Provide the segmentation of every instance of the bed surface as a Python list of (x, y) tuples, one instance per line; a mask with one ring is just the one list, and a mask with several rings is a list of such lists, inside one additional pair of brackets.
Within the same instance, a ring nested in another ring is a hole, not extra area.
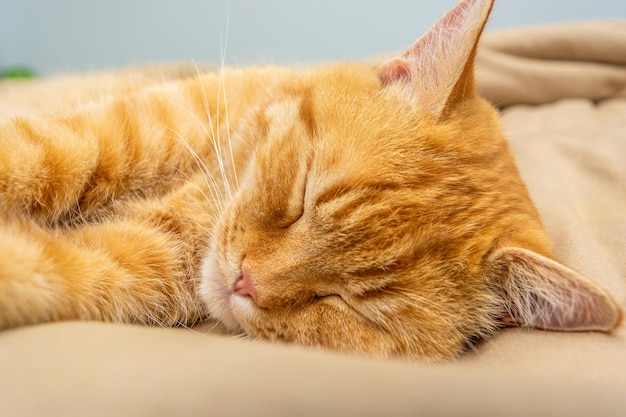
[[(613, 335), (594, 333), (562, 333), (508, 328), (456, 362), (430, 366), (397, 360), (383, 361), (290, 346), (207, 335), (198, 330), (150, 328), (109, 324), (68, 322), (21, 328), (0, 333), (0, 416), (117, 416), (145, 415), (156, 416), (244, 415), (255, 416), (307, 415), (482, 416), (626, 416), (626, 329), (624, 325)], [(555, 254), (561, 261), (609, 290), (620, 304), (626, 308), (626, 21), (598, 21), (488, 33), (481, 47), (477, 63), (478, 89), (502, 109), (502, 120), (521, 171), (555, 246)]]

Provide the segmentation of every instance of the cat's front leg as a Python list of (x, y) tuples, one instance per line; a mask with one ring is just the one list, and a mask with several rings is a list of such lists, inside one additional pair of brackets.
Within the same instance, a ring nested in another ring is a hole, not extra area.
[(91, 320), (136, 323), (169, 326), (180, 323), (190, 325), (206, 315), (195, 294), (194, 282), (190, 277), (188, 247), (181, 244), (175, 236), (148, 225), (130, 221), (121, 221), (90, 225), (66, 231), (49, 231), (28, 222), (0, 219), (0, 329), (25, 325), (64, 320)]

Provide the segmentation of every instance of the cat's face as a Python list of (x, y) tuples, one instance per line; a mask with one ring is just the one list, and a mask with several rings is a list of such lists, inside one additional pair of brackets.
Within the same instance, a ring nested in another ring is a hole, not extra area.
[[(317, 70), (293, 79), (280, 97), (258, 111), (245, 131), (259, 142), (235, 197), (225, 209), (217, 227), (212, 253), (204, 271), (210, 278), (211, 310), (227, 324), (252, 336), (336, 348), (341, 350), (428, 357), (446, 357), (462, 351), (467, 340), (493, 330), (498, 307), (481, 263), (493, 248), (495, 239), (508, 226), (498, 214), (507, 187), (513, 187), (524, 196), (491, 107), (476, 97), (458, 117), (442, 124), (403, 98), (403, 92), (383, 85), (376, 70), (356, 65)], [(522, 210), (529, 210), (523, 199), (512, 197)], [(247, 288), (240, 282), (245, 277)]]
[[(452, 28), (450, 34), (433, 40), (428, 33), (409, 52), (376, 68), (355, 64), (334, 65), (307, 71), (294, 71), (238, 133), (254, 144), (247, 169), (240, 177), (240, 187), (219, 218), (210, 253), (204, 262), (201, 291), (212, 315), (231, 328), (255, 337), (378, 355), (438, 359), (459, 355), (474, 339), (491, 333), (504, 321), (547, 328), (607, 328), (615, 325), (617, 314), (605, 309), (605, 324), (586, 321), (599, 298), (590, 301), (583, 316), (569, 310), (559, 316), (570, 278), (579, 295), (579, 279), (550, 259), (550, 246), (502, 135), (495, 110), (474, 93), (471, 67), (476, 41), (492, 2), (465, 0), (438, 23)], [(548, 289), (528, 295), (533, 281)], [(460, 28), (470, 34), (455, 40)]]

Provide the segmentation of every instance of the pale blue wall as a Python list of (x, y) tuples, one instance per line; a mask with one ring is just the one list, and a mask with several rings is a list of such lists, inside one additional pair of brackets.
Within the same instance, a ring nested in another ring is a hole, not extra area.
[[(312, 0), (302, 1), (270, 0), (0, 0), (0, 67), (19, 64), (30, 65), (45, 74), (117, 66), (134, 63), (194, 59), (200, 62), (217, 63), (220, 59), (220, 49), (226, 38), (228, 20), (228, 43), (226, 58), (227, 64), (247, 64), (253, 62), (289, 63), (364, 57), (404, 48), (423, 33), (455, 0), (412, 1), (406, 0)], [(490, 29), (514, 26), (605, 17), (626, 18), (626, 0), (500, 0), (496, 6), (489, 25)]]

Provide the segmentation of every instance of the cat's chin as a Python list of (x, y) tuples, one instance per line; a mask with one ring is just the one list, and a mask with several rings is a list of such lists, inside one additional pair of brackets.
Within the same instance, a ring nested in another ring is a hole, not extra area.
[(198, 293), (201, 299), (205, 304), (211, 316), (221, 322), (229, 331), (236, 332), (241, 332), (242, 328), (232, 311), (230, 304), (233, 296), (233, 292), (227, 284), (219, 271), (213, 249), (210, 249), (204, 258), (201, 266)]

